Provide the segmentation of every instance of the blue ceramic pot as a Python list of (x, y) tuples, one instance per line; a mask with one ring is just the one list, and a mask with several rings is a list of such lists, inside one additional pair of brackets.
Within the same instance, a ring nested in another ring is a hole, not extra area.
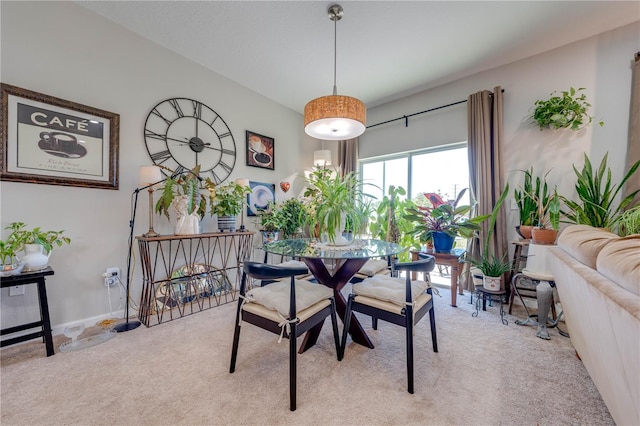
[(432, 236), (433, 238), (433, 244), (435, 252), (440, 253), (449, 253), (452, 249), (454, 242), (455, 238), (444, 232), (433, 232)]

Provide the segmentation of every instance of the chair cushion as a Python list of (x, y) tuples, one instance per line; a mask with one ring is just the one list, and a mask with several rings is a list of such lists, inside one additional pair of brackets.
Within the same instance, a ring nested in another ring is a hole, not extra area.
[[(356, 296), (354, 299), (355, 302), (370, 306), (375, 308), (380, 309), (399, 315), (403, 315), (404, 305), (401, 306), (395, 303), (388, 302), (375, 298), (364, 296)], [(419, 311), (424, 305), (432, 299), (431, 295), (426, 293), (422, 293), (416, 300), (413, 308), (415, 312)]]
[[(405, 278), (398, 278), (382, 275), (376, 275), (366, 279), (359, 283), (353, 285), (352, 290), (355, 295), (364, 296), (390, 302), (403, 307), (406, 303), (406, 282)], [(416, 280), (411, 282), (411, 290), (412, 302), (415, 302), (418, 297), (430, 286), (428, 282)]]
[[(252, 313), (254, 314), (272, 321), (278, 323), (282, 322), (282, 316), (275, 310), (269, 309), (262, 305), (257, 303), (245, 303), (243, 306), (243, 311)], [(299, 319), (299, 323), (302, 323), (316, 313), (330, 305), (330, 301), (327, 299), (323, 299), (322, 301), (318, 302), (307, 308), (302, 310), (298, 310), (296, 317)]]
[(369, 276), (372, 276), (382, 271), (387, 270), (388, 264), (386, 260), (376, 259), (370, 259), (359, 269), (358, 273)]
[[(279, 281), (260, 287), (254, 288), (248, 291), (245, 296), (247, 302), (252, 302), (260, 304), (268, 308), (279, 312), (283, 317), (288, 318), (289, 314), (290, 298), (290, 279)], [(333, 290), (323, 285), (312, 283), (308, 281), (295, 279), (296, 307), (298, 313), (324, 299), (333, 298)]]
[(289, 261), (282, 262), (276, 265), (276, 266), (289, 267), (307, 267), (307, 266), (303, 261), (293, 260), (287, 260)]

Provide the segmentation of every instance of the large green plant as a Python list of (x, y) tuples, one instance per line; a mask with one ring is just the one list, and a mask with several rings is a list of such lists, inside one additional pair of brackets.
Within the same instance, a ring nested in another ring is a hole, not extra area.
[(307, 221), (307, 212), (302, 201), (296, 198), (290, 198), (280, 204), (280, 229), (285, 239), (293, 237), (297, 233), (301, 231), (301, 229)]
[(478, 216), (473, 218), (469, 218), (469, 214), (472, 209), (472, 205), (463, 205), (459, 206), (458, 204), (466, 192), (466, 187), (458, 195), (456, 199), (453, 203), (444, 203), (436, 205), (432, 207), (419, 207), (409, 209), (406, 218), (411, 221), (415, 222), (415, 226), (412, 232), (422, 242), (426, 242), (430, 240), (434, 232), (444, 232), (453, 237), (459, 236), (465, 238), (471, 238), (480, 228), (479, 223), (487, 219), (489, 215)]
[[(551, 93), (551, 97), (546, 100), (536, 100), (534, 103), (535, 109), (531, 118), (541, 129), (548, 127), (555, 129), (566, 128), (573, 130), (579, 130), (592, 122), (593, 118), (589, 115), (588, 110), (592, 105), (587, 102), (585, 93), (578, 93), (586, 89), (582, 88), (575, 89), (572, 87), (567, 91), (562, 91), (560, 95), (556, 95), (556, 92)], [(603, 121), (599, 121), (600, 126), (604, 125)]]
[(368, 197), (362, 190), (362, 183), (352, 171), (342, 176), (336, 171), (329, 168), (315, 168), (309, 175), (307, 179), (308, 186), (303, 195), (312, 203), (316, 214), (308, 216), (308, 223), (311, 230), (318, 226), (320, 234), (327, 233), (329, 239), (333, 244), (336, 232), (343, 232), (340, 226), (343, 213), (351, 230), (360, 230), (361, 220), (358, 205), (364, 197)]
[(236, 216), (241, 213), (246, 195), (251, 190), (247, 187), (240, 186), (236, 181), (232, 181), (224, 185), (215, 186), (209, 189), (210, 193), (210, 201), (211, 207), (210, 211), (211, 215), (224, 216)]
[(500, 209), (509, 191), (508, 183), (494, 206), (492, 212), (489, 217), (489, 224), (487, 233), (484, 239), (481, 254), (479, 258), (473, 258), (469, 256), (465, 256), (465, 262), (469, 263), (480, 270), (485, 276), (494, 277), (498, 277), (512, 269), (512, 263), (508, 258), (507, 253), (504, 253), (503, 256), (499, 256), (491, 250), (490, 246), (494, 231), (495, 226)]
[(607, 165), (608, 152), (602, 159), (598, 168), (594, 170), (588, 156), (584, 153), (584, 165), (580, 171), (573, 164), (573, 169), (577, 178), (575, 187), (579, 201), (575, 201), (563, 196), (562, 200), (570, 210), (561, 212), (572, 223), (589, 225), (600, 228), (611, 229), (618, 216), (629, 206), (640, 189), (635, 189), (616, 206), (615, 201), (619, 192), (627, 181), (638, 169), (640, 161), (636, 162), (628, 171), (618, 185), (611, 183), (611, 170)]
[(55, 231), (44, 231), (39, 227), (35, 227), (30, 230), (26, 229), (26, 224), (22, 222), (14, 222), (5, 228), (12, 231), (5, 241), (2, 256), (5, 258), (10, 255), (12, 249), (14, 253), (24, 249), (25, 244), (37, 244), (42, 245), (46, 253), (49, 253), (55, 245), (59, 247), (65, 244), (69, 244), (71, 239), (63, 235), (65, 230)]
[[(514, 196), (519, 212), (519, 224), (525, 226), (535, 226), (539, 221), (537, 204), (536, 201), (530, 194), (540, 194), (543, 189), (542, 180), (540, 177), (533, 178), (533, 166), (531, 169), (522, 171), (524, 174), (524, 179), (520, 189), (514, 189)], [(544, 188), (546, 192), (546, 183)]]
[(282, 212), (280, 207), (274, 201), (269, 201), (266, 208), (260, 209), (258, 214), (261, 230), (269, 232), (280, 231), (282, 224)]
[[(404, 188), (391, 185), (388, 189), (388, 194), (383, 197), (378, 203), (370, 223), (369, 228), (372, 238), (388, 241), (393, 240), (403, 247), (412, 247), (419, 249), (421, 244), (413, 237), (414, 222), (406, 218), (409, 210), (417, 207), (413, 201), (402, 197), (407, 194)], [(398, 256), (401, 261), (409, 260), (410, 254), (406, 252)], [(395, 223), (395, 230), (390, 228), (390, 224), (392, 228)]]
[(155, 212), (159, 214), (164, 214), (169, 220), (170, 216), (169, 212), (175, 198), (181, 196), (187, 196), (187, 213), (191, 214), (195, 211), (202, 219), (207, 211), (207, 204), (210, 199), (207, 194), (216, 187), (209, 177), (202, 179), (202, 185), (199, 178), (200, 168), (200, 164), (190, 171), (185, 173), (176, 172), (164, 166), (160, 165), (169, 175), (160, 190), (160, 196), (157, 201), (155, 207)]

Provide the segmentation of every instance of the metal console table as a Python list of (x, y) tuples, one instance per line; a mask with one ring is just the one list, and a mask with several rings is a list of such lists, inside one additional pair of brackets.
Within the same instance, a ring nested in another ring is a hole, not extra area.
[(223, 232), (188, 235), (163, 235), (156, 237), (137, 237), (142, 265), (143, 285), (140, 304), (139, 320), (148, 327), (188, 315), (235, 300), (241, 277), (242, 262), (251, 256), (253, 232)]
[(49, 266), (42, 270), (33, 272), (26, 272), (0, 279), (0, 287), (4, 288), (22, 285), (33, 284), (37, 284), (40, 313), (40, 321), (25, 324), (7, 328), (1, 330), (0, 335), (12, 334), (18, 332), (35, 328), (40, 328), (40, 330), (29, 334), (7, 339), (0, 342), (0, 347), (6, 346), (40, 337), (43, 337), (45, 345), (47, 357), (55, 354), (54, 349), (50, 318), (46, 291), (45, 280), (46, 276), (54, 275), (53, 269)]

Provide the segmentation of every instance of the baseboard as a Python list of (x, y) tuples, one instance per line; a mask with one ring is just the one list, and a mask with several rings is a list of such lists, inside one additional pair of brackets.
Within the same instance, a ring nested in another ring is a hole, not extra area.
[(52, 335), (60, 335), (64, 333), (64, 329), (69, 326), (76, 325), (81, 323), (84, 324), (85, 328), (91, 327), (96, 325), (96, 323), (105, 319), (116, 318), (119, 320), (124, 318), (124, 310), (120, 310), (109, 314), (109, 313), (87, 318), (77, 321), (70, 322), (52, 326)]

